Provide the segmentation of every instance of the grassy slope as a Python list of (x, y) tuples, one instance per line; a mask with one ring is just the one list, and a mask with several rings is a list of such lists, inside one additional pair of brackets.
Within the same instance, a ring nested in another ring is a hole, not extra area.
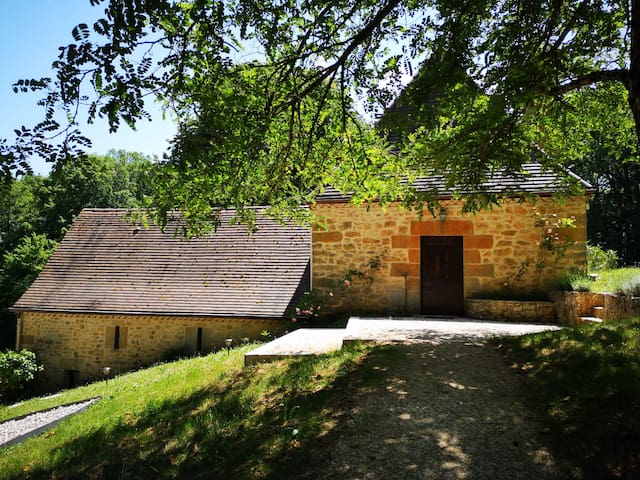
[[(335, 424), (334, 412), (327, 412), (326, 406), (336, 390), (345, 389), (341, 382), (357, 369), (361, 359), (367, 355), (368, 347), (354, 346), (335, 354), (243, 368), (243, 355), (248, 347), (197, 358), (168, 363), (113, 379), (107, 385), (103, 382), (68, 391), (49, 400), (33, 399), (17, 407), (0, 409), (0, 420), (59, 404), (99, 396), (103, 399), (87, 410), (61, 423), (48, 433), (15, 446), (0, 450), (0, 477), (5, 478), (171, 478), (179, 477), (218, 478), (279, 478), (283, 469), (292, 468), (304, 460), (304, 455), (297, 457), (292, 452), (330, 430)], [(283, 458), (294, 459), (283, 465)]]
[(585, 478), (640, 478), (640, 318), (597, 326), (584, 326), (518, 338), (500, 339), (501, 347), (516, 369), (526, 376), (534, 400), (546, 409), (550, 436), (557, 449), (569, 458)]

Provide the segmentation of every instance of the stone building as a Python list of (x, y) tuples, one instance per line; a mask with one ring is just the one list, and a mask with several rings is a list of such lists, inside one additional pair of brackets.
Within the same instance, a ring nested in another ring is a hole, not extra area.
[[(33, 285), (13, 307), (18, 317), (17, 347), (35, 350), (46, 364), (46, 379), (50, 387), (76, 384), (100, 376), (104, 366), (112, 367), (113, 373), (153, 363), (171, 352), (204, 352), (221, 346), (226, 338), (258, 337), (264, 329), (274, 333), (285, 329), (298, 297), (310, 288), (327, 296), (326, 311), (380, 314), (464, 315), (466, 300), (485, 293), (550, 291), (568, 270), (586, 266), (586, 214), (588, 194), (556, 198), (568, 179), (588, 189), (588, 185), (571, 175), (559, 176), (531, 163), (522, 175), (493, 175), (482, 188), (486, 191), (507, 196), (500, 205), (471, 214), (462, 213), (462, 202), (445, 193), (438, 199), (440, 208), (434, 216), (381, 205), (357, 206), (350, 203), (348, 196), (330, 188), (310, 207), (323, 221), (324, 227), (309, 228), (279, 224), (258, 213), (256, 234), (249, 236), (245, 227), (226, 223), (232, 212), (224, 212), (222, 225), (215, 233), (188, 241), (152, 226), (148, 229), (133, 225), (120, 209), (89, 209), (83, 210)], [(442, 180), (436, 177), (417, 181), (417, 189), (442, 188)], [(562, 218), (572, 219), (573, 229), (557, 223)]]
[[(579, 184), (588, 192), (589, 185), (571, 174), (561, 175), (547, 171), (537, 164), (524, 165), (525, 175), (494, 175), (482, 187), (485, 191), (508, 196), (501, 205), (472, 214), (462, 213), (462, 202), (445, 193), (439, 197), (440, 210), (434, 216), (426, 210), (421, 220), (415, 211), (402, 210), (393, 204), (383, 208), (379, 205), (354, 206), (347, 196), (330, 188), (318, 198), (312, 210), (324, 219), (324, 228), (314, 227), (312, 241), (312, 287), (325, 293), (337, 288), (341, 293), (333, 296), (327, 307), (335, 310), (365, 313), (459, 315), (465, 313), (465, 300), (478, 295), (508, 296), (537, 291), (542, 293), (553, 289), (568, 270), (586, 268), (586, 217), (588, 194), (559, 198), (555, 194), (562, 190), (567, 181)], [(443, 188), (440, 178), (418, 180), (417, 189)], [(573, 228), (556, 225), (561, 218), (572, 219)], [(340, 288), (339, 279), (350, 276), (348, 289)]]
[(222, 346), (228, 337), (237, 344), (244, 337), (259, 338), (262, 332), (279, 333), (287, 324), (285, 320), (296, 297), (309, 287), (310, 233), (308, 229), (292, 225), (281, 225), (260, 214), (257, 218), (257, 231), (249, 236), (245, 226), (227, 224), (232, 212), (223, 212), (223, 225), (214, 233), (188, 241), (174, 234), (171, 225), (166, 234), (153, 225), (149, 229), (133, 225), (122, 209), (85, 209), (80, 214), (37, 279), (13, 307), (18, 319), (16, 347), (36, 351), (45, 364), (44, 381), (49, 389), (75, 385), (101, 376), (103, 367), (111, 367), (113, 373), (151, 364), (173, 353), (206, 352)]

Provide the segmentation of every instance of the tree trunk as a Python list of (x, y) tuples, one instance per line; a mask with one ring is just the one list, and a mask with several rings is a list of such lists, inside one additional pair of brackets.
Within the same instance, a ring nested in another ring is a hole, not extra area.
[(640, 0), (631, 0), (631, 20), (630, 24), (631, 38), (630, 60), (628, 85), (629, 99), (629, 104), (634, 118), (638, 143), (640, 143)]

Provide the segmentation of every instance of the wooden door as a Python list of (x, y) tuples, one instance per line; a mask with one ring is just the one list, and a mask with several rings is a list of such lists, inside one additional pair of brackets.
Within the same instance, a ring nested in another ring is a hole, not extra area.
[(463, 236), (422, 236), (421, 241), (421, 293), (422, 313), (428, 315), (451, 314), (464, 314), (463, 250)]

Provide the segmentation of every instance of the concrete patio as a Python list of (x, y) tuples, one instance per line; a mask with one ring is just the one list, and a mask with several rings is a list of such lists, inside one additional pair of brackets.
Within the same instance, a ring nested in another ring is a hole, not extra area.
[(504, 323), (481, 321), (464, 318), (396, 317), (375, 317), (369, 318), (351, 317), (344, 329), (305, 328), (296, 330), (261, 346), (245, 354), (245, 364), (250, 365), (262, 362), (267, 362), (290, 357), (320, 354), (338, 350), (347, 342), (428, 342), (433, 343), (477, 341), (496, 336), (512, 336), (560, 329), (555, 325)]

